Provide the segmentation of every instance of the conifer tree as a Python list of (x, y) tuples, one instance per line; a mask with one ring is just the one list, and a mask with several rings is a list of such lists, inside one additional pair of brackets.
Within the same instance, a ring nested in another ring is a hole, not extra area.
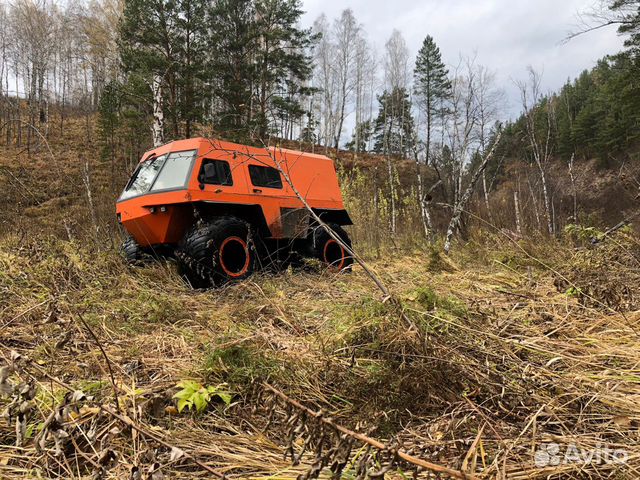
[(418, 103), (425, 116), (426, 124), (425, 128), (426, 158), (426, 163), (430, 164), (430, 151), (432, 132), (436, 117), (441, 109), (442, 101), (450, 94), (451, 84), (448, 78), (448, 71), (442, 60), (440, 50), (431, 36), (426, 36), (417, 57), (414, 72), (415, 92)]
[(346, 144), (347, 149), (356, 153), (367, 153), (368, 147), (372, 134), (372, 128), (373, 126), (371, 120), (366, 120), (356, 125), (351, 141)]
[(240, 141), (248, 139), (248, 126), (252, 118), (251, 101), (253, 84), (253, 54), (257, 41), (254, 24), (255, 12), (253, 0), (217, 0), (209, 12), (210, 34), (210, 54), (209, 73), (211, 77), (212, 92), (215, 96), (216, 111), (213, 119), (215, 127), (231, 139)]
[(415, 134), (414, 121), (411, 112), (411, 103), (406, 89), (395, 87), (391, 93), (386, 91), (378, 97), (379, 107), (379, 112), (375, 122), (374, 135), (374, 152), (389, 156), (398, 156), (406, 158), (411, 151), (415, 141)]
[(281, 122), (280, 134), (290, 132), (293, 121), (300, 121), (305, 112), (301, 100), (311, 92), (305, 85), (311, 74), (310, 59), (306, 53), (314, 38), (309, 30), (301, 29), (297, 26), (302, 14), (299, 0), (221, 0), (215, 3), (210, 15), (212, 56), (210, 69), (216, 98), (221, 107), (216, 117), (216, 125), (237, 140), (257, 139), (262, 141), (272, 132), (276, 120)]
[[(176, 41), (176, 0), (126, 0), (120, 26), (120, 55), (124, 71), (128, 76), (129, 81), (135, 80), (132, 76), (143, 80), (148, 86), (146, 95), (149, 106), (160, 97), (167, 108), (171, 122), (173, 135), (178, 136), (179, 125), (176, 104), (177, 91), (175, 67), (179, 64), (175, 49)], [(153, 89), (158, 89), (168, 95), (160, 95)]]
[(307, 52), (315, 38), (309, 29), (300, 29), (298, 24), (303, 12), (300, 0), (255, 0), (255, 23), (254, 30), (257, 40), (254, 52), (254, 93), (256, 109), (252, 123), (258, 139), (265, 140), (268, 135), (272, 109), (277, 105), (281, 115), (284, 113), (299, 118), (304, 111), (300, 105), (300, 98), (310, 94), (311, 90), (305, 87), (306, 81), (310, 78), (312, 71), (310, 59)]
[(207, 37), (208, 27), (206, 20), (208, 2), (201, 0), (176, 0), (176, 6), (179, 13), (176, 19), (176, 31), (177, 35), (176, 52), (180, 62), (176, 67), (178, 75), (176, 81), (179, 94), (177, 101), (180, 119), (185, 123), (184, 136), (188, 138), (192, 136), (193, 124), (202, 120), (206, 95), (205, 85), (208, 79), (208, 73), (206, 69), (208, 48), (209, 42)]
[[(120, 27), (120, 54), (125, 73), (143, 78), (149, 86), (148, 93), (150, 104), (152, 95), (158, 96), (157, 88), (162, 92), (162, 102), (166, 109), (172, 137), (191, 136), (193, 124), (202, 119), (206, 74), (205, 65), (208, 27), (205, 14), (208, 3), (204, 0), (126, 0)], [(158, 98), (154, 98), (153, 102), (157, 104)]]

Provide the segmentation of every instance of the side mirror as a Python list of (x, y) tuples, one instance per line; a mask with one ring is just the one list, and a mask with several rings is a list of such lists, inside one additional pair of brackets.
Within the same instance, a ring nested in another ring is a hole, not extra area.
[(204, 190), (205, 186), (204, 184), (200, 182), (199, 184), (199, 188), (200, 190)]

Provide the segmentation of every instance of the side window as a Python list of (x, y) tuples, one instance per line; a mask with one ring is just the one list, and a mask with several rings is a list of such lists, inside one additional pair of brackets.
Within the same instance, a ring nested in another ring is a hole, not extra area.
[(249, 165), (249, 172), (252, 184), (258, 187), (263, 187), (279, 189), (283, 188), (282, 180), (279, 172), (276, 168), (254, 165)]
[(204, 159), (201, 168), (198, 178), (199, 182), (205, 184), (232, 186), (233, 184), (233, 180), (230, 167), (228, 162), (219, 160), (214, 160)]

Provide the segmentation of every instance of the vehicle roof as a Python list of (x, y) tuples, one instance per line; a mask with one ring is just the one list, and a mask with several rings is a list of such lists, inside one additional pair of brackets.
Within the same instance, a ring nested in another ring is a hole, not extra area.
[[(249, 146), (217, 139), (211, 139), (203, 137), (195, 137), (193, 138), (173, 141), (148, 151), (143, 155), (141, 161), (144, 161), (152, 155), (161, 155), (172, 152), (184, 150), (201, 149), (203, 143), (209, 144), (212, 150), (224, 150), (238, 152), (250, 155), (265, 155), (265, 148)], [(268, 150), (275, 154), (279, 153), (285, 157), (305, 158), (311, 160), (320, 160), (334, 162), (331, 158), (320, 154), (305, 152), (273, 146), (269, 146)]]

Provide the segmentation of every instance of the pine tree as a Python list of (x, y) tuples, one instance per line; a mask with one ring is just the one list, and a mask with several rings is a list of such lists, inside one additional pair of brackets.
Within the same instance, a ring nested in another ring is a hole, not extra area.
[(347, 149), (356, 153), (366, 153), (373, 133), (372, 128), (373, 126), (371, 120), (367, 120), (356, 125), (352, 136), (352, 140), (345, 145)]
[(302, 106), (302, 99), (312, 91), (305, 85), (311, 74), (310, 60), (306, 52), (314, 39), (309, 30), (300, 29), (297, 25), (302, 14), (299, 0), (218, 0), (210, 12), (212, 58), (210, 70), (214, 85), (214, 91), (220, 107), (216, 117), (216, 126), (233, 139), (247, 141), (251, 139), (264, 140), (270, 133), (275, 132), (275, 121), (280, 122), (280, 135), (291, 136), (292, 126), (304, 116), (305, 110)]
[(120, 104), (120, 96), (122, 87), (119, 83), (114, 81), (106, 85), (103, 90), (99, 103), (97, 128), (98, 126), (98, 137), (101, 148), (101, 157), (106, 160), (111, 160), (115, 157), (117, 131), (120, 125), (120, 118), (119, 114)]
[(173, 136), (177, 136), (179, 127), (177, 106), (176, 75), (175, 68), (179, 63), (175, 52), (176, 38), (176, 2), (172, 0), (126, 0), (120, 26), (120, 56), (125, 73), (130, 77), (135, 76), (143, 80), (148, 85), (147, 102), (150, 106), (153, 102), (152, 82), (154, 78), (160, 79), (168, 94), (164, 100), (172, 123)]
[(419, 106), (425, 115), (426, 121), (425, 139), (426, 147), (426, 163), (430, 164), (430, 152), (432, 131), (436, 117), (440, 112), (442, 101), (449, 95), (451, 88), (451, 84), (448, 78), (448, 71), (442, 60), (440, 51), (438, 47), (431, 36), (427, 36), (424, 41), (416, 60), (414, 75), (415, 87), (414, 87)]
[(613, 22), (619, 24), (618, 33), (629, 35), (625, 42), (625, 46), (637, 50), (640, 46), (640, 6), (638, 0), (609, 0), (609, 8), (617, 17)]
[(204, 0), (126, 0), (120, 27), (120, 54), (125, 73), (142, 78), (149, 86), (147, 96), (151, 105), (154, 81), (159, 81), (163, 94), (162, 98), (170, 124), (172, 136), (192, 135), (192, 124), (202, 119), (206, 74), (205, 65), (208, 27), (205, 14), (208, 3)]
[(185, 123), (184, 136), (188, 138), (192, 136), (193, 124), (202, 120), (204, 111), (204, 104), (206, 97), (206, 87), (208, 77), (206, 69), (208, 47), (206, 15), (208, 2), (201, 0), (176, 0), (176, 8), (180, 13), (176, 19), (177, 41), (176, 45), (177, 55), (180, 59), (180, 63), (177, 67), (177, 77), (176, 81), (179, 94), (177, 101), (180, 119)]
[(411, 104), (407, 91), (403, 88), (395, 88), (391, 93), (386, 91), (378, 97), (379, 107), (379, 112), (375, 122), (374, 135), (374, 151), (385, 156), (399, 156), (405, 158), (410, 154), (415, 142), (415, 134), (414, 121), (411, 112)]
[(214, 118), (214, 126), (232, 140), (242, 141), (247, 140), (249, 133), (248, 125), (251, 119), (253, 64), (253, 55), (257, 42), (254, 26), (255, 11), (253, 0), (217, 0), (209, 13), (211, 55), (209, 67), (209, 73), (216, 101), (216, 110)]
[(302, 29), (297, 26), (303, 13), (300, 0), (255, 0), (255, 19), (254, 30), (257, 41), (254, 53), (254, 83), (255, 111), (252, 124), (259, 140), (264, 141), (269, 133), (269, 126), (273, 119), (270, 115), (271, 109), (277, 105), (280, 115), (290, 115), (294, 118), (300, 118), (304, 112), (301, 106), (301, 98), (312, 93), (305, 85), (312, 72), (310, 57), (306, 53), (315, 39), (310, 29)]

